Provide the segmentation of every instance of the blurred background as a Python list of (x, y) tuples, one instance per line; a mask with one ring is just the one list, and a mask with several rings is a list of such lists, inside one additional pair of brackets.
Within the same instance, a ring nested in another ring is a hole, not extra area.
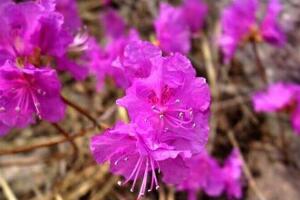
[[(192, 39), (192, 50), (188, 56), (191, 60), (199, 75), (207, 78), (210, 84), (213, 98), (211, 113), (211, 133), (207, 149), (221, 164), (231, 151), (235, 144), (239, 147), (245, 160), (248, 171), (243, 179), (243, 199), (248, 200), (262, 199), (260, 195), (266, 200), (300, 200), (300, 137), (295, 135), (290, 125), (288, 115), (280, 114), (258, 114), (254, 112), (251, 100), (251, 93), (266, 87), (258, 73), (256, 66), (258, 61), (251, 45), (244, 45), (237, 53), (233, 61), (229, 64), (223, 64), (221, 54), (216, 42), (217, 37), (220, 32), (220, 11), (230, 2), (226, 0), (205, 1), (209, 7), (208, 15), (203, 31)], [(116, 184), (120, 178), (109, 173), (109, 165), (98, 166), (91, 156), (89, 148), (89, 138), (93, 135), (102, 131), (94, 128), (92, 123), (73, 109), (69, 107), (65, 120), (60, 123), (72, 138), (67, 139), (62, 137), (55, 128), (45, 122), (40, 122), (36, 125), (23, 130), (15, 130), (10, 134), (0, 139), (0, 200), (46, 200), (50, 199), (61, 200), (128, 200), (135, 199), (137, 195), (130, 192), (128, 187), (121, 187)], [(287, 36), (287, 44), (282, 48), (275, 48), (266, 44), (258, 44), (258, 50), (260, 60), (266, 71), (269, 82), (284, 81), (300, 83), (300, 0), (282, 0), (283, 10), (280, 19)], [(106, 6), (101, 0), (78, 0), (78, 9), (87, 31), (97, 39), (100, 45), (105, 43), (104, 31), (98, 15), (108, 9), (115, 9), (124, 19), (129, 27), (136, 27), (144, 40), (152, 40), (155, 34), (153, 22), (158, 13), (159, 4), (164, 1), (152, 0), (114, 0)], [(92, 77), (82, 82), (76, 82), (66, 74), (62, 74), (63, 86), (63, 94), (86, 110), (94, 117), (108, 126), (112, 126), (117, 119), (126, 118), (126, 113), (115, 105), (115, 100), (123, 95), (122, 91), (115, 88), (111, 81), (107, 80), (104, 88), (98, 93), (95, 89), (95, 81)], [(155, 192), (148, 193), (143, 199), (174, 200), (183, 200), (187, 198), (186, 192), (176, 192), (174, 188), (161, 184), (161, 188)], [(226, 195), (216, 198), (209, 197), (199, 191), (198, 198), (202, 200), (218, 200), (227, 199)], [(168, 1), (174, 5), (179, 5), (180, 0)], [(263, 6), (268, 1), (261, 1)]]

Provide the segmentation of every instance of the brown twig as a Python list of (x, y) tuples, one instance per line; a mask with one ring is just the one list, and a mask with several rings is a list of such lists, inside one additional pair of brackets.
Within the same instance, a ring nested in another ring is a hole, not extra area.
[(243, 171), (248, 181), (249, 185), (255, 193), (259, 200), (266, 200), (266, 199), (263, 194), (259, 189), (255, 181), (247, 164), (241, 152), (240, 147), (236, 139), (232, 130), (228, 130), (227, 132), (227, 136), (228, 136), (230, 142), (234, 148), (238, 149), (240, 157), (241, 161), (242, 159), (243, 167), (242, 165)]
[[(202, 37), (202, 49), (205, 65), (206, 71), (208, 76), (208, 80), (212, 91), (212, 97), (214, 101), (219, 101), (219, 90), (217, 84), (217, 72), (214, 65), (213, 60), (213, 58), (210, 45), (209, 44), (208, 38), (203, 34)], [(210, 125), (211, 128), (209, 141), (211, 141), (208, 146), (209, 151), (212, 151), (214, 142), (216, 136), (216, 132), (217, 126), (216, 120), (211, 120)], [(219, 110), (215, 109), (217, 107), (212, 107), (212, 115), (217, 115), (218, 111)]]
[(252, 47), (255, 55), (256, 65), (258, 71), (264, 84), (267, 84), (268, 82), (268, 80), (265, 68), (264, 67), (260, 58), (257, 45), (255, 41), (254, 41), (250, 44), (252, 44)]
[(52, 124), (54, 128), (58, 130), (58, 132), (62, 134), (69, 141), (73, 149), (73, 157), (71, 161), (72, 166), (75, 163), (79, 153), (79, 150), (75, 142), (70, 136), (59, 124), (55, 123), (54, 123)]
[(93, 130), (93, 128), (88, 128), (90, 129), (80, 131), (76, 134), (69, 136), (69, 138), (63, 137), (57, 138), (46, 142), (42, 142), (37, 144), (35, 144), (28, 146), (15, 147), (8, 149), (4, 149), (0, 150), (0, 156), (5, 155), (15, 154), (18, 153), (22, 153), (30, 151), (41, 148), (43, 148), (55, 145), (62, 143), (67, 142), (71, 139), (73, 140), (79, 137), (85, 136), (86, 132)]
[(280, 147), (281, 150), (283, 155), (283, 161), (286, 163), (291, 163), (291, 160), (289, 154), (289, 146), (290, 148), (289, 142), (286, 137), (286, 134), (282, 123), (281, 122), (280, 118), (280, 114), (276, 114), (278, 115), (276, 116), (279, 129), (279, 134), (281, 142)]
[(77, 111), (83, 115), (91, 121), (92, 121), (95, 126), (100, 130), (103, 125), (102, 124), (100, 125), (95, 118), (91, 115), (84, 109), (75, 103), (69, 100), (63, 96), (61, 96), (62, 100), (68, 105), (73, 108)]
[(50, 154), (52, 155), (47, 157), (43, 157), (37, 156), (38, 157), (21, 158), (13, 160), (5, 161), (1, 161), (0, 163), (0, 167), (8, 167), (17, 166), (26, 167), (42, 163), (50, 163), (54, 161), (61, 160), (69, 156), (69, 154), (64, 154), (60, 153), (58, 154)]

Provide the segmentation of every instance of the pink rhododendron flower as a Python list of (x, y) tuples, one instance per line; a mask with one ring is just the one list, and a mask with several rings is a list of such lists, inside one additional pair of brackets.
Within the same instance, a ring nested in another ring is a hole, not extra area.
[(184, 190), (188, 191), (189, 195), (189, 200), (196, 199), (197, 190), (201, 189), (210, 196), (219, 196), (222, 192), (224, 188), (223, 173), (221, 168), (215, 159), (210, 156), (205, 152), (204, 152), (192, 158), (187, 161), (187, 165), (189, 168), (189, 174), (180, 185), (176, 186), (180, 190)]
[(34, 32), (39, 20), (38, 20), (42, 13), (41, 8), (36, 4), (32, 2), (28, 2), (24, 3), (16, 4), (12, 2), (3, 3), (0, 7), (0, 21), (1, 25), (0, 40), (0, 49), (3, 57), (7, 54), (8, 58), (20, 56), (24, 56), (29, 54), (33, 51), (34, 47), (30, 42), (31, 36)]
[[(164, 174), (166, 172), (167, 178), (177, 184), (183, 176), (181, 175), (186, 171), (186, 167), (183, 163), (182, 158), (191, 156), (188, 151), (181, 150), (167, 144), (158, 140), (156, 137), (160, 133), (150, 127), (140, 127), (137, 125), (132, 123), (127, 125), (123, 124), (119, 124), (113, 129), (92, 138), (91, 143), (91, 150), (96, 160), (100, 164), (102, 164), (109, 160), (111, 171), (114, 173), (124, 176), (126, 180), (123, 182), (119, 181), (119, 185), (127, 184), (129, 181), (133, 181), (131, 191), (135, 190), (136, 183), (139, 178), (142, 178), (142, 182), (139, 190), (139, 194), (138, 198), (145, 194), (149, 187), (148, 191), (159, 188), (158, 180), (156, 170), (158, 170)], [(171, 175), (168, 171), (171, 163), (173, 168), (177, 168), (176, 173)], [(147, 186), (148, 182), (146, 182), (150, 179), (150, 186)]]
[(189, 53), (190, 47), (190, 38), (191, 34), (188, 25), (183, 17), (181, 8), (172, 6), (166, 3), (160, 3), (159, 16), (156, 18), (155, 23), (156, 36), (160, 46), (164, 52), (179, 52), (185, 54)]
[(4, 130), (0, 134), (4, 134), (9, 128), (13, 128), (15, 127), (22, 128), (35, 121), (34, 117), (37, 116), (41, 119), (51, 122), (56, 122), (64, 118), (65, 106), (60, 97), (61, 86), (56, 73), (55, 70), (47, 68), (36, 68), (32, 66), (26, 66), (22, 69), (8, 62), (0, 67), (0, 119), (1, 125), (0, 130)]
[(183, 2), (182, 9), (182, 13), (183, 17), (188, 25), (193, 34), (194, 33), (195, 33), (202, 29), (202, 28), (204, 24), (204, 20), (207, 14), (208, 10), (207, 6), (200, 0), (186, 0)]
[(113, 68), (119, 71), (119, 75), (124, 77), (122, 79), (123, 81), (122, 86), (126, 88), (130, 86), (135, 78), (146, 78), (150, 76), (151, 71), (153, 67), (153, 59), (163, 56), (161, 50), (157, 47), (148, 42), (143, 41), (139, 40), (135, 40), (127, 44), (123, 52), (113, 63)]
[(82, 79), (86, 77), (88, 71), (87, 68), (83, 68), (78, 64), (68, 58), (68, 54), (69, 48), (72, 44), (74, 36), (72, 31), (65, 26), (65, 17), (54, 9), (55, 5), (55, 1), (46, 0), (42, 1), (30, 1), (19, 3), (18, 4), (11, 1), (1, 4), (0, 9), (0, 22), (3, 28), (0, 34), (0, 60), (2, 65), (7, 59), (22, 65), (47, 66), (54, 64), (54, 63), (58, 64), (57, 68), (69, 71), (73, 75), (78, 79)]
[(207, 6), (199, 0), (185, 0), (181, 6), (175, 7), (169, 4), (165, 3), (160, 4), (159, 16), (156, 18), (155, 23), (156, 36), (158, 41), (158, 45), (162, 48), (163, 51), (169, 53), (174, 52), (178, 52), (183, 54), (187, 54), (191, 47), (191, 40), (192, 34), (198, 32), (203, 26), (205, 18), (207, 14)]
[[(104, 81), (106, 77), (111, 77), (115, 82), (117, 86), (123, 88), (127, 88), (131, 83), (132, 76), (128, 77), (130, 72), (124, 70), (122, 61), (121, 61), (125, 54), (126, 46), (131, 43), (139, 40), (139, 36), (137, 31), (133, 29), (126, 31), (125, 28), (126, 26), (123, 21), (117, 13), (113, 10), (109, 10), (101, 16), (103, 26), (106, 31), (106, 45), (103, 47), (97, 47), (97, 43), (93, 42), (95, 44), (88, 44), (92, 46), (92, 49), (87, 51), (85, 58), (89, 57), (90, 63), (86, 64), (90, 67), (90, 72), (97, 77), (97, 88), (101, 89)], [(88, 55), (92, 55), (92, 57)]]
[(286, 41), (285, 35), (282, 29), (278, 23), (278, 17), (281, 12), (282, 8), (282, 6), (279, 0), (270, 0), (266, 13), (266, 15), (264, 19), (261, 24), (260, 29), (263, 38), (265, 42), (279, 46), (283, 46)]
[(204, 78), (196, 78), (194, 69), (187, 58), (179, 54), (175, 54), (168, 57), (158, 58), (153, 61), (155, 67), (148, 78), (138, 79), (133, 82), (132, 86), (127, 89), (125, 97), (117, 100), (117, 104), (124, 107), (128, 110), (131, 120), (136, 121), (143, 121), (164, 132), (163, 137), (171, 139), (174, 137), (178, 137), (182, 138), (180, 145), (184, 143), (192, 148), (194, 153), (199, 153), (202, 149), (204, 144), (206, 143), (209, 129), (208, 124), (210, 100), (210, 95), (209, 88)]
[(260, 24), (256, 18), (256, 14), (259, 7), (259, 3), (255, 0), (233, 0), (233, 4), (226, 8), (225, 8), (222, 14), (221, 24), (222, 28), (222, 34), (219, 40), (219, 43), (225, 57), (225, 61), (228, 62), (233, 56), (237, 48), (241, 44), (245, 41), (250, 40), (254, 42), (258, 42), (265, 41), (268, 43), (275, 45), (283, 45), (285, 41), (285, 37), (278, 23), (278, 15), (281, 10), (281, 5), (278, 0), (269, 0), (269, 6), (266, 12), (265, 17)]
[(126, 32), (126, 25), (123, 19), (115, 10), (111, 9), (107, 10), (103, 13), (101, 13), (100, 18), (101, 22), (105, 28), (105, 35), (110, 38), (115, 39), (122, 37)]
[(291, 116), (291, 120), (293, 127), (297, 133), (300, 133), (300, 112), (299, 114), (300, 108), (300, 86), (296, 84), (287, 83), (283, 83), (279, 82), (269, 86), (269, 88), (265, 91), (258, 92), (253, 95), (252, 99), (254, 106), (256, 112), (278, 112), (286, 110)]
[(79, 14), (76, 0), (35, 0), (35, 2), (36, 2), (43, 6), (46, 12), (52, 12), (56, 11), (63, 15), (64, 17), (64, 23), (63, 25), (65, 29), (73, 34), (75, 33), (81, 28), (82, 24)]
[(241, 183), (242, 173), (242, 161), (240, 158), (239, 151), (236, 149), (234, 149), (229, 157), (226, 161), (223, 169), (224, 187), (228, 197), (230, 198), (234, 198), (239, 199), (242, 197), (242, 187)]
[(72, 33), (75, 33), (80, 30), (82, 26), (82, 22), (80, 18), (77, 5), (77, 1), (75, 0), (56, 0), (56, 11), (60, 13), (64, 16), (64, 25), (63, 23), (64, 28), (68, 31)]
[(155, 46), (147, 42), (139, 41), (133, 41), (126, 46), (123, 52), (114, 63), (116, 67), (122, 70), (121, 72), (127, 76), (132, 77), (130, 86), (126, 90), (126, 96), (118, 100), (117, 103), (127, 108), (131, 121), (128, 125), (121, 124), (99, 136), (94, 137), (91, 142), (91, 149), (95, 158), (98, 163), (110, 162), (112, 172), (118, 174), (123, 175), (126, 179), (124, 184), (133, 179), (132, 191), (135, 186), (138, 179), (142, 177), (142, 182), (139, 194), (140, 198), (146, 191), (147, 186), (148, 172), (150, 172), (151, 180), (150, 190), (158, 186), (156, 170), (161, 171), (163, 175), (163, 181), (170, 184), (177, 185), (181, 183), (188, 174), (189, 170), (186, 160), (193, 157), (202, 152), (206, 143), (209, 129), (208, 124), (210, 101), (209, 88), (204, 78), (196, 78), (196, 74), (189, 60), (185, 57), (179, 54), (175, 54), (167, 57), (163, 57), (161, 51)]
[(131, 42), (139, 40), (138, 34), (135, 30), (131, 30), (128, 34), (122, 35), (124, 36), (109, 41), (109, 43), (103, 48), (100, 50), (98, 47), (98, 53), (96, 48), (94, 48), (94, 55), (98, 59), (93, 61), (93, 65), (89, 65), (91, 69), (91, 73), (96, 76), (97, 80), (98, 90), (103, 86), (103, 82), (106, 77), (111, 77), (115, 82), (118, 87), (123, 88), (127, 88), (130, 83), (130, 78), (124, 74), (124, 69), (120, 68), (119, 62), (118, 60), (120, 56), (123, 56), (125, 48)]

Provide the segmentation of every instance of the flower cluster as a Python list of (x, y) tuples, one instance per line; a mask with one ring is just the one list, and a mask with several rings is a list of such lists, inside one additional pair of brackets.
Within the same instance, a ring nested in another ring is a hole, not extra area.
[(208, 153), (204, 152), (193, 158), (188, 160), (187, 163), (189, 169), (189, 173), (182, 183), (177, 186), (177, 190), (184, 190), (188, 191), (189, 195), (189, 200), (196, 200), (197, 190), (201, 189), (203, 191), (209, 196), (216, 197), (220, 195), (225, 191), (229, 198), (234, 198), (238, 199), (242, 197), (241, 184), (242, 173), (241, 172), (242, 162), (239, 156), (239, 153), (237, 149), (234, 149), (222, 168), (216, 160), (212, 157), (208, 155)]
[(226, 62), (230, 61), (239, 45), (246, 41), (259, 42), (264, 41), (273, 45), (282, 46), (285, 42), (285, 36), (277, 21), (278, 16), (281, 11), (281, 5), (279, 0), (269, 0), (269, 4), (264, 18), (260, 23), (257, 22), (256, 15), (259, 8), (259, 4), (257, 0), (233, 0), (233, 4), (223, 10), (221, 22), (222, 30), (222, 34), (219, 40), (220, 46), (225, 57)]
[(84, 42), (77, 34), (81, 26), (81, 22), (76, 9), (76, 4), (74, 0), (57, 1), (50, 0), (36, 1), (28, 1), (17, 3), (11, 0), (7, 0), (0, 3), (0, 21), (1, 25), (0, 42), (0, 120), (1, 127), (0, 132), (2, 135), (8, 132), (11, 128), (18, 127), (24, 127), (35, 122), (35, 117), (51, 122), (56, 122), (64, 118), (65, 106), (60, 96), (61, 86), (56, 69), (60, 69), (68, 71), (77, 79), (82, 79), (86, 77), (88, 69), (69, 59), (68, 54)]
[(126, 25), (122, 18), (118, 14), (115, 10), (110, 9), (101, 14), (100, 19), (105, 30), (105, 35), (107, 40), (104, 47), (99, 47), (95, 41), (92, 42), (92, 47), (88, 53), (86, 54), (89, 59), (88, 65), (92, 74), (96, 76), (97, 80), (97, 87), (99, 91), (103, 87), (104, 79), (107, 77), (112, 77), (118, 87), (125, 89), (130, 85), (130, 78), (128, 78), (122, 68), (120, 68), (120, 64), (117, 60), (121, 55), (125, 55), (124, 51), (127, 44), (131, 42), (139, 40), (138, 32), (134, 29), (126, 30)]
[(265, 91), (258, 92), (253, 95), (252, 100), (254, 105), (255, 111), (260, 112), (287, 112), (290, 114), (293, 127), (296, 133), (300, 134), (300, 85), (296, 84), (279, 82), (269, 86), (269, 88)]
[(183, 179), (187, 173), (188, 168), (184, 159), (191, 158), (202, 152), (207, 141), (209, 129), (208, 124), (209, 117), (210, 97), (209, 88), (204, 78), (197, 78), (194, 70), (189, 60), (180, 54), (173, 54), (167, 57), (163, 57), (160, 50), (148, 42), (140, 41), (134, 41), (125, 47), (124, 54), (117, 59), (118, 67), (126, 72), (126, 76), (130, 77), (131, 84), (126, 90), (126, 95), (122, 98), (117, 100), (117, 104), (126, 108), (129, 114), (131, 122), (127, 124), (120, 123), (113, 128), (100, 135), (93, 137), (91, 141), (91, 151), (99, 164), (109, 161), (111, 165), (111, 171), (117, 174), (123, 175), (126, 179), (122, 184), (126, 184), (133, 179), (132, 191), (136, 184), (137, 179), (142, 178), (142, 182), (139, 193), (139, 197), (145, 194), (147, 188), (148, 172), (150, 172), (151, 180), (150, 191), (154, 188), (159, 188), (156, 171), (163, 173), (163, 179), (166, 183), (175, 184), (179, 184)]
[(155, 27), (157, 40), (159, 45), (163, 51), (169, 53), (174, 52), (178, 52), (183, 54), (187, 54), (190, 50), (191, 46), (190, 42), (192, 35), (200, 30), (203, 26), (205, 18), (207, 14), (207, 6), (199, 0), (185, 0), (182, 5), (178, 7), (174, 7), (166, 3), (160, 3), (159, 15), (155, 21)]

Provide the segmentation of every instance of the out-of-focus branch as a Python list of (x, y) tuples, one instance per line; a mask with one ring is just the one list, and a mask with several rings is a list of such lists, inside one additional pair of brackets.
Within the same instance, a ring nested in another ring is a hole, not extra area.
[(37, 143), (39, 144), (34, 144), (27, 146), (14, 147), (9, 149), (1, 149), (0, 152), (0, 156), (26, 152), (41, 148), (43, 148), (55, 145), (62, 143), (67, 142), (70, 140), (73, 140), (79, 137), (80, 137), (84, 136), (87, 132), (92, 130), (94, 129), (93, 127), (86, 130), (83, 130), (73, 135), (70, 135), (69, 138), (63, 137), (61, 137), (53, 139), (49, 139), (49, 141), (45, 142)]
[(71, 163), (74, 164), (78, 156), (79, 150), (75, 142), (70, 136), (59, 124), (55, 123), (52, 124), (54, 128), (58, 130), (58, 132), (62, 134), (69, 141), (73, 149), (73, 157)]
[(238, 149), (240, 158), (242, 160), (243, 166), (242, 164), (243, 171), (248, 181), (249, 185), (255, 193), (259, 200), (266, 200), (266, 199), (263, 194), (259, 189), (255, 181), (247, 164), (241, 152), (240, 147), (236, 139), (232, 130), (227, 130), (227, 135), (230, 142), (234, 148)]
[(253, 50), (255, 55), (256, 65), (258, 71), (264, 84), (268, 84), (268, 80), (265, 68), (264, 67), (261, 60), (258, 49), (257, 44), (254, 40), (253, 42), (251, 42)]
[(101, 124), (99, 124), (95, 118), (87, 111), (80, 106), (64, 97), (65, 96), (61, 96), (62, 100), (68, 105), (73, 108), (80, 113), (90, 120), (98, 129), (100, 129), (104, 126), (106, 129), (105, 125)]
[[(217, 86), (217, 73), (215, 67), (213, 63), (213, 59), (210, 46), (209, 47), (209, 42), (207, 36), (206, 38), (205, 34), (202, 34), (202, 50), (205, 64), (206, 72), (207, 70), (208, 79), (211, 89), (212, 93), (212, 97), (214, 101), (218, 101), (219, 97), (219, 92)], [(211, 129), (210, 140), (211, 142), (208, 147), (209, 151), (211, 151), (213, 147), (214, 139), (216, 135), (216, 132), (217, 124), (216, 120), (211, 120), (211, 124), (210, 125)], [(218, 111), (213, 105), (212, 108), (212, 114), (215, 115)]]

